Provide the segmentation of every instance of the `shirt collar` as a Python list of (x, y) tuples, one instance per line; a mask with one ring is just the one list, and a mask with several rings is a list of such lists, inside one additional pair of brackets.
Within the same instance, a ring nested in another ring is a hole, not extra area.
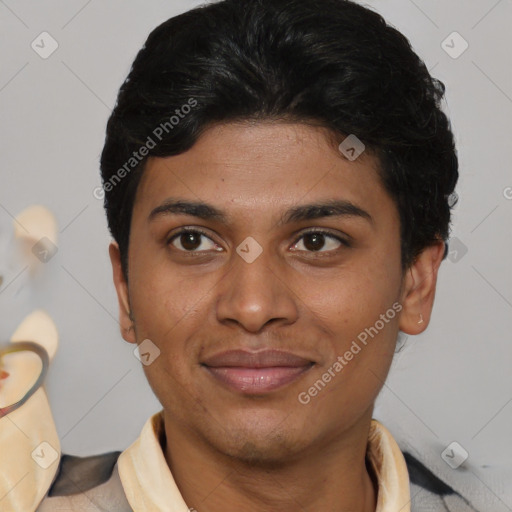
[[(128, 501), (134, 512), (188, 512), (189, 508), (183, 499), (165, 459), (161, 444), (165, 436), (162, 410), (149, 418), (144, 426), (138, 439), (119, 456), (118, 467), (121, 480)], [(399, 447), (389, 431), (378, 420), (372, 419), (370, 427), (367, 450), (367, 458), (378, 481), (377, 512), (410, 512), (410, 500), (409, 477), (405, 460)]]

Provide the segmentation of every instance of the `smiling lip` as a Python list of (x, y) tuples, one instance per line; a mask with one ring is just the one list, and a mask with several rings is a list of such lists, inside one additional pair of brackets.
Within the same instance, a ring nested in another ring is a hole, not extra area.
[(238, 391), (249, 394), (263, 394), (279, 388), (297, 379), (312, 367), (314, 362), (291, 353), (274, 350), (268, 350), (255, 353), (242, 350), (233, 350), (218, 354), (205, 360), (202, 364), (211, 375), (229, 387)]

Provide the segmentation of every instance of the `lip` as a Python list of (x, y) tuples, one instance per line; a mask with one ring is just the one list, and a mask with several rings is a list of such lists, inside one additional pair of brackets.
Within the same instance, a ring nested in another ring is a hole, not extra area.
[(202, 366), (217, 380), (231, 389), (247, 394), (264, 394), (280, 388), (298, 379), (314, 365), (314, 361), (309, 360), (289, 352), (274, 350), (267, 350), (256, 352), (251, 352), (243, 350), (232, 350), (217, 354), (203, 361)]

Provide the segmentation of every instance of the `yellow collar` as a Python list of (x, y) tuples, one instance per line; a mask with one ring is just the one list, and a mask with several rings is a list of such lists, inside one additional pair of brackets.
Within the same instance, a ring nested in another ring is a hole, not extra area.
[[(162, 411), (147, 420), (138, 439), (119, 456), (118, 467), (121, 480), (128, 501), (134, 512), (187, 512), (189, 509), (180, 493), (167, 464), (160, 444), (165, 434)], [(378, 492), (376, 512), (410, 512), (410, 500), (409, 477), (405, 460), (399, 447), (389, 431), (379, 422), (373, 419), (370, 428), (367, 455), (378, 481)]]

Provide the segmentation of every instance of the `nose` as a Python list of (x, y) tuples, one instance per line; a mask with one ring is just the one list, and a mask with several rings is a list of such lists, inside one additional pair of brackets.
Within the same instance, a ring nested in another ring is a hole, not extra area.
[(218, 287), (217, 310), (217, 320), (222, 323), (234, 323), (253, 333), (260, 332), (269, 324), (281, 323), (285, 325), (293, 323), (298, 319), (298, 304), (300, 300), (294, 292), (289, 277), (290, 269), (277, 259), (272, 257), (270, 250), (265, 250), (253, 261), (246, 259), (234, 252), (230, 262), (230, 266), (225, 275), (221, 280)]

